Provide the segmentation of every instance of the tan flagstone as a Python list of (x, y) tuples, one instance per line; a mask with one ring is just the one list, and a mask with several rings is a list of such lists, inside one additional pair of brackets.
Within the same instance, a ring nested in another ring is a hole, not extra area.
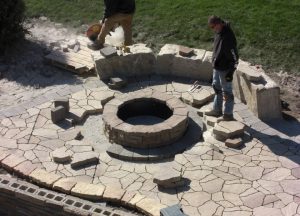
[(62, 178), (61, 176), (51, 173), (48, 172), (42, 169), (36, 169), (30, 174), (30, 178), (35, 182), (37, 182), (37, 183), (47, 187), (52, 188), (52, 186), (55, 182), (61, 178)]
[(102, 199), (105, 188), (106, 187), (100, 184), (95, 185), (82, 182), (78, 182), (71, 190), (71, 194), (77, 196), (93, 200), (100, 200)]

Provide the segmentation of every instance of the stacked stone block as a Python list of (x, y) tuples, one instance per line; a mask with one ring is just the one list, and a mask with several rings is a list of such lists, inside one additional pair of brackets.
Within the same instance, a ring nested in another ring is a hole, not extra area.
[(247, 105), (252, 112), (260, 119), (265, 120), (277, 119), (282, 117), (281, 111), (280, 94), (280, 90), (279, 86), (266, 75), (264, 71), (260, 68), (255, 66), (251, 66), (248, 62), (240, 61), (236, 72), (234, 75), (233, 83), (234, 95)]
[(67, 98), (63, 98), (54, 101), (54, 108), (51, 109), (51, 119), (53, 123), (57, 123), (65, 119), (66, 118), (68, 113), (70, 109), (69, 103), (69, 99)]
[(98, 75), (101, 80), (106, 80), (112, 77), (119, 76), (126, 77), (130, 77), (144, 75), (149, 75), (154, 74), (155, 70), (155, 66), (156, 60), (153, 51), (144, 44), (136, 44), (129, 47), (131, 52), (127, 53), (123, 53), (122, 55), (118, 55), (107, 58), (99, 52), (93, 52), (92, 54), (96, 67), (96, 71)]
[[(211, 52), (199, 49), (193, 49), (193, 56), (190, 50), (184, 50), (178, 45), (171, 44), (167, 44), (162, 47), (157, 57), (156, 69), (156, 73), (168, 76), (189, 77), (187, 78), (195, 79), (203, 81), (210, 81), (212, 78), (212, 67), (210, 62), (211, 58)], [(180, 53), (185, 55), (180, 55)]]

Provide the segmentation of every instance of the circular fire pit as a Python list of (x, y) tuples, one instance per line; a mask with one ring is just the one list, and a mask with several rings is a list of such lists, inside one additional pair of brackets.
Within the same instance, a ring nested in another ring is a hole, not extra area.
[(170, 95), (149, 89), (130, 93), (114, 99), (107, 103), (104, 108), (103, 115), (104, 128), (106, 136), (109, 138), (110, 142), (125, 146), (137, 148), (154, 148), (170, 144), (182, 137), (186, 130), (188, 125), (188, 111), (186, 105), (176, 98)]

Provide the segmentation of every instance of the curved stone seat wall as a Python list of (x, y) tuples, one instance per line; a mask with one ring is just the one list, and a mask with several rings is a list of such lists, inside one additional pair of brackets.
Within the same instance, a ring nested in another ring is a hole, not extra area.
[[(210, 82), (212, 78), (213, 71), (211, 61), (212, 52), (200, 49), (193, 49), (193, 55), (186, 57), (179, 55), (179, 51), (181, 46), (172, 44), (167, 44), (163, 46), (156, 57), (153, 51), (144, 44), (135, 44), (130, 47), (130, 53), (124, 53), (119, 50), (118, 55), (108, 58), (101, 55), (99, 51), (94, 51), (92, 55), (95, 63), (96, 72), (101, 80), (105, 80), (115, 76), (125, 77), (146, 76), (155, 74), (159, 75), (170, 76), (183, 77), (201, 81)], [(280, 90), (278, 85), (266, 75), (264, 71), (255, 67), (244, 61), (240, 60), (237, 71), (234, 76), (233, 83), (234, 95), (244, 103), (248, 105), (249, 109), (258, 117), (263, 120), (268, 120), (277, 118), (281, 118)]]
[(95, 63), (95, 67), (97, 74), (101, 80), (105, 80), (117, 76), (124, 77), (147, 76), (155, 73), (156, 58), (152, 50), (144, 44), (136, 44), (131, 46), (130, 47), (130, 53), (123, 53), (120, 51), (118, 51), (118, 55), (109, 58), (105, 58), (99, 51), (94, 51), (92, 55), (93, 59)]
[(194, 54), (189, 57), (185, 57), (180, 55), (179, 54), (180, 45), (167, 44), (162, 47), (157, 57), (156, 68), (156, 73), (163, 75), (171, 76), (184, 77), (208, 82), (212, 80), (212, 76), (213, 72), (211, 61), (212, 56), (212, 52), (201, 49), (193, 49)]
[(190, 57), (184, 57), (179, 55), (179, 45), (166, 44), (156, 57), (153, 51), (144, 44), (134, 44), (133, 46), (129, 46), (130, 50), (130, 53), (124, 53), (118, 50), (118, 55), (106, 59), (99, 51), (94, 51), (92, 55), (95, 63), (96, 72), (101, 80), (105, 80), (115, 76), (127, 77), (144, 76), (155, 74), (169, 76), (185, 77), (205, 81), (210, 81), (212, 78), (212, 67), (210, 62), (211, 58), (211, 52), (199, 49), (194, 49), (194, 54)]

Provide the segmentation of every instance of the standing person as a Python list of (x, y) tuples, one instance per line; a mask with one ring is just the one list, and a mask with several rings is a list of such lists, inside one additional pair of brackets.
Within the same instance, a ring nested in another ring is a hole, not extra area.
[(124, 39), (125, 37), (124, 45), (127, 46), (132, 44), (132, 23), (133, 17), (135, 10), (135, 0), (104, 0), (104, 6), (105, 6), (103, 18), (101, 22), (102, 26), (101, 30), (97, 38), (94, 42), (89, 44), (88, 47), (94, 50), (97, 50), (103, 48), (105, 40), (106, 35), (111, 31), (116, 24), (120, 24), (122, 27), (124, 31)]
[[(233, 74), (236, 69), (238, 62), (238, 58), (237, 45), (236, 38), (229, 24), (223, 20), (219, 17), (215, 16), (211, 16), (208, 20), (208, 25), (215, 33), (212, 61), (213, 69), (213, 81), (212, 85), (215, 92), (215, 95), (213, 105), (213, 109), (205, 113), (206, 115), (211, 116), (219, 117), (223, 115), (222, 120), (227, 121), (234, 120), (233, 115), (234, 98), (232, 90), (232, 84)], [(223, 100), (225, 101), (224, 106), (224, 112), (222, 112), (223, 108)]]

